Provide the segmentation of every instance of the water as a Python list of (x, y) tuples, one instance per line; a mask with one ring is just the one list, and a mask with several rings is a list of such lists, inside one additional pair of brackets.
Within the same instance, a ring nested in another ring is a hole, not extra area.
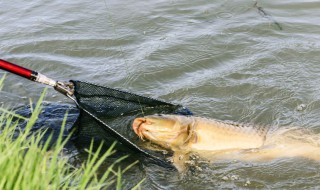
[[(57, 80), (65, 80), (76, 79), (124, 89), (141, 94), (185, 105), (198, 115), (220, 119), (269, 125), (280, 127), (288, 125), (299, 126), (320, 132), (320, 89), (319, 85), (320, 67), (319, 61), (320, 5), (317, 1), (258, 1), (258, 6), (272, 17), (265, 17), (259, 13), (254, 1), (219, 1), (212, 3), (205, 1), (168, 1), (158, 0), (150, 2), (129, 0), (123, 1), (108, 0), (92, 1), (67, 1), (58, 0), (32, 1), (2, 0), (0, 4), (1, 8), (0, 13), (1, 26), (0, 57), (40, 72)], [(310, 189), (319, 188), (319, 163), (296, 158), (294, 159), (282, 159), (264, 163), (253, 163), (222, 161), (210, 164), (199, 164), (202, 171), (193, 168), (184, 177), (156, 165), (142, 168), (136, 167), (126, 175), (127, 180), (136, 183), (135, 176), (146, 177), (146, 181), (142, 184), (143, 189), (300, 189)], [(30, 99), (36, 100), (43, 89), (42, 85), (35, 84), (19, 77), (8, 74), (0, 98), (0, 103), (9, 106), (28, 104)], [(49, 90), (46, 100), (54, 102), (71, 102), (53, 90)], [(302, 110), (298, 109), (302, 104), (306, 105)], [(274, 22), (281, 24), (282, 31)]]

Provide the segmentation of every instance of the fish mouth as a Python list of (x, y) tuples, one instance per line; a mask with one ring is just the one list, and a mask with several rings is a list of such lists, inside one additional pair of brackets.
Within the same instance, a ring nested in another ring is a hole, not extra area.
[(136, 118), (133, 122), (132, 127), (134, 131), (139, 137), (142, 140), (144, 140), (144, 136), (142, 130), (143, 132), (143, 128), (142, 126), (148, 121), (144, 118)]
[(150, 129), (150, 125), (152, 125), (155, 123), (149, 120), (151, 119), (143, 118), (137, 118), (133, 121), (132, 126), (132, 127), (134, 131), (138, 136), (141, 140), (145, 141), (145, 139), (153, 140), (157, 140), (157, 139), (154, 135)]

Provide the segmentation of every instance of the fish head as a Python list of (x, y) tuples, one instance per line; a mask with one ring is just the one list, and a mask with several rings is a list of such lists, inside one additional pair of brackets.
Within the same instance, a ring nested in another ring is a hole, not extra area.
[(185, 142), (189, 135), (189, 129), (193, 122), (190, 118), (185, 116), (171, 115), (152, 115), (148, 116), (136, 118), (133, 122), (132, 126), (134, 131), (142, 140), (146, 139), (167, 149), (173, 150), (178, 148), (182, 146)]

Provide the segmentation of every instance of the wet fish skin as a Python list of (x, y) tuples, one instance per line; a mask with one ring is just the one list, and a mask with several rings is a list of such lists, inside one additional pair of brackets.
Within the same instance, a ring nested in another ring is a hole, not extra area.
[(267, 132), (266, 128), (256, 128), (252, 125), (247, 124), (239, 124), (198, 117), (175, 115), (154, 115), (141, 118), (137, 118), (133, 123), (133, 128), (136, 134), (143, 139), (145, 138), (157, 144), (164, 145), (164, 147), (174, 150), (180, 149), (192, 151), (213, 151), (229, 149), (239, 149), (260, 148), (264, 143)]
[(135, 119), (133, 123), (133, 127), (135, 132), (140, 138), (148, 140), (165, 148), (174, 151), (178, 157), (190, 153), (196, 153), (201, 156), (211, 160), (218, 159), (230, 159), (264, 161), (279, 158), (292, 157), (301, 157), (313, 160), (320, 161), (320, 139), (318, 134), (309, 133), (301, 128), (297, 127), (283, 127), (269, 132), (269, 127), (256, 126), (249, 124), (240, 124), (232, 122), (228, 122), (198, 117), (175, 115), (153, 115)]

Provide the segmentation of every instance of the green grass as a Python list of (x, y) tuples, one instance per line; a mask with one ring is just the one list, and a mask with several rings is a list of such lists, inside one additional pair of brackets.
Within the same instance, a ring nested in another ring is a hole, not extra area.
[[(121, 161), (127, 157), (120, 158), (105, 171), (103, 175), (99, 174), (99, 178), (97, 177), (99, 167), (106, 161), (108, 157), (115, 152), (113, 144), (108, 151), (102, 153), (102, 145), (94, 152), (92, 145), (88, 150), (88, 159), (82, 163), (80, 167), (74, 167), (68, 161), (68, 155), (63, 155), (63, 147), (68, 139), (62, 141), (62, 134), (66, 118), (65, 117), (59, 137), (54, 146), (49, 149), (49, 144), (50, 138), (43, 144), (39, 145), (44, 132), (29, 133), (41, 110), (41, 103), (45, 95), (45, 89), (36, 105), (30, 118), (19, 118), (28, 120), (25, 130), (21, 131), (19, 137), (13, 140), (13, 136), (18, 124), (12, 124), (12, 118), (16, 115), (12, 112), (5, 109), (0, 110), (0, 134), (0, 189), (20, 190), (61, 189), (89, 189), (87, 190), (112, 188), (113, 189), (121, 189), (124, 185), (121, 177), (123, 173), (127, 171), (134, 163), (123, 169), (115, 168), (117, 163)], [(141, 182), (133, 189), (139, 189)]]

